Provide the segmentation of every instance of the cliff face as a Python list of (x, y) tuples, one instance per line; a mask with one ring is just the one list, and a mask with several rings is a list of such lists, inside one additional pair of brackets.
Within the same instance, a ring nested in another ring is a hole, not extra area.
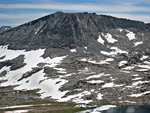
[(35, 89), (40, 89), (39, 92), (42, 98), (47, 97), (61, 101), (70, 101), (78, 103), (111, 104), (150, 104), (150, 76), (149, 78), (150, 70), (150, 25), (142, 22), (123, 19), (102, 15), (98, 15), (94, 13), (68, 13), (58, 12), (44, 17), (22, 25), (1, 33), (0, 34), (0, 80), (2, 86), (17, 85), (16, 89), (20, 90), (24, 89), (28, 90)]

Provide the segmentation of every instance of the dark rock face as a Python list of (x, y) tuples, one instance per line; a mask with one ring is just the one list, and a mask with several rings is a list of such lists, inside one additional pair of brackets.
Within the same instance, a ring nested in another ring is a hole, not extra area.
[(20, 68), (26, 65), (24, 62), (24, 55), (21, 55), (11, 60), (7, 60), (7, 61), (0, 62), (0, 68), (4, 67), (5, 66), (12, 66), (10, 68), (11, 70), (15, 70)]
[(31, 76), (32, 75), (40, 71), (42, 69), (40, 68), (36, 67), (38, 68), (33, 68), (32, 71), (29, 71), (24, 74), (23, 75), (18, 81), (20, 81)]
[(58, 12), (44, 17), (25, 24), (0, 34), (0, 44), (3, 45), (9, 44), (9, 48), (16, 49), (27, 49), (50, 48), (63, 48), (65, 47), (74, 48), (78, 46), (83, 47), (89, 44), (89, 42), (93, 42), (96, 39), (100, 32), (105, 32), (109, 30), (109, 29), (122, 28), (136, 28), (136, 29), (141, 31), (150, 30), (149, 24), (144, 24), (143, 22), (133, 21), (125, 19), (114, 18), (114, 17), (102, 15), (97, 15), (94, 13), (68, 13)]
[(12, 28), (9, 26), (3, 26), (1, 27), (0, 28), (0, 33), (8, 30)]

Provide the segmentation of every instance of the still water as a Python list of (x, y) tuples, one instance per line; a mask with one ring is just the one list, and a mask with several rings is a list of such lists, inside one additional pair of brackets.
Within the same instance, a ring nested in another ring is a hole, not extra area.
[(150, 113), (150, 105), (143, 105), (129, 106), (119, 106), (105, 105), (107, 106), (102, 106), (93, 108), (85, 111), (79, 112), (82, 113)]

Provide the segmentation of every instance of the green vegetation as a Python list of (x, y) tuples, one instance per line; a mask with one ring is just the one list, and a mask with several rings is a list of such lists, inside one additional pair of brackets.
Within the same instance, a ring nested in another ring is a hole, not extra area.
[(74, 113), (80, 111), (85, 110), (85, 108), (76, 108), (75, 105), (77, 104), (71, 103), (66, 103), (54, 102), (48, 99), (44, 99), (36, 98), (37, 99), (30, 98), (26, 99), (22, 98), (18, 98), (7, 96), (10, 94), (15, 92), (15, 95), (31, 95), (31, 94), (36, 96), (39, 95), (35, 92), (39, 90), (23, 91), (15, 91), (14, 92), (13, 87), (9, 86), (7, 87), (0, 87), (0, 106), (7, 106), (24, 105), (30, 105), (32, 106), (27, 106), (18, 108), (14, 108), (0, 109), (0, 113), (4, 113), (5, 111), (9, 111), (20, 110), (29, 109), (29, 112), (27, 113)]

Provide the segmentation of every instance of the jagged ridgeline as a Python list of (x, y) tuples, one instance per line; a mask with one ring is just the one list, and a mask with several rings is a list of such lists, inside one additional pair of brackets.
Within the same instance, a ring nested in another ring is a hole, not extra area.
[(150, 24), (146, 24), (143, 22), (124, 19), (103, 15), (98, 15), (94, 13), (69, 13), (57, 12), (38, 19), (0, 33), (0, 78), (1, 86), (15, 85), (15, 90), (37, 90), (41, 98), (49, 97), (48, 98), (63, 102), (65, 101), (88, 104), (146, 104), (150, 103), (150, 54)]

